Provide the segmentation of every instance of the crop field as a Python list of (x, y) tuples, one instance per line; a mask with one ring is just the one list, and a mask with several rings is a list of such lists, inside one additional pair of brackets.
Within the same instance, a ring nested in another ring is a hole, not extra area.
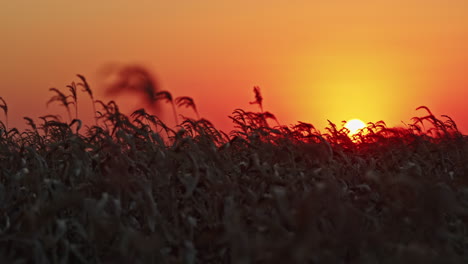
[[(44, 116), (37, 120), (25, 117), (28, 128), (22, 131), (8, 126), (8, 106), (5, 100), (0, 101), (0, 263), (380, 263), (468, 263), (468, 138), (458, 131), (454, 121), (448, 116), (437, 116), (424, 106), (417, 111), (422, 115), (412, 118), (413, 122), (402, 128), (387, 127), (384, 122), (370, 123), (360, 132), (350, 137), (347, 129), (330, 122), (325, 131), (320, 132), (311, 124), (280, 125), (273, 114), (263, 111), (260, 91), (255, 89), (255, 103), (259, 105), (258, 113), (235, 109), (230, 117), (235, 127), (229, 134), (219, 130), (207, 120), (178, 117), (180, 126), (169, 127), (157, 117), (142, 109), (128, 115), (121, 113), (116, 103), (96, 100), (85, 78), (79, 75), (79, 81), (68, 86), (67, 94), (55, 88), (50, 103), (61, 103), (68, 113), (68, 121), (53, 115)], [(77, 96), (89, 96), (94, 102), (95, 122), (89, 126), (83, 125), (79, 118)], [(191, 107), (197, 115), (195, 104), (190, 97), (173, 98), (169, 92), (160, 92), (154, 95), (172, 105), (175, 115), (178, 107)]]

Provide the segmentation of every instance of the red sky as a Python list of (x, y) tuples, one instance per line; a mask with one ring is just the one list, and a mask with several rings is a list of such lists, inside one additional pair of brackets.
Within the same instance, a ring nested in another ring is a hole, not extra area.
[[(131, 111), (142, 106), (137, 96), (110, 98), (104, 96), (97, 72), (107, 63), (140, 64), (155, 73), (163, 89), (172, 92), (174, 96), (190, 96), (194, 98), (201, 116), (210, 120), (220, 128), (229, 129), (230, 120), (226, 117), (236, 108), (258, 110), (247, 102), (253, 100), (252, 86), (260, 85), (264, 99), (264, 109), (275, 114), (283, 125), (299, 121), (310, 122), (322, 129), (328, 119), (336, 123), (353, 118), (359, 118), (366, 122), (384, 120), (389, 125), (398, 125), (419, 114), (413, 110), (420, 105), (427, 105), (436, 115), (447, 114), (455, 119), (464, 133), (468, 130), (468, 118), (465, 101), (468, 96), (468, 15), (468, 2), (464, 0), (441, 1), (429, 0), (285, 1), (228, 1), (200, 0), (170, 1), (139, 0), (130, 2), (121, 0), (97, 1), (24, 0), (20, 1), (5, 1), (0, 7), (0, 95), (8, 102), (10, 110), (10, 126), (24, 127), (23, 116), (36, 117), (61, 110), (57, 106), (44, 107), (51, 94), (47, 89), (54, 87), (65, 90), (65, 85), (77, 80), (74, 74), (79, 73), (87, 77), (98, 98), (105, 100), (115, 99), (124, 110)], [(90, 101), (82, 94), (80, 104), (82, 119), (91, 119)]]

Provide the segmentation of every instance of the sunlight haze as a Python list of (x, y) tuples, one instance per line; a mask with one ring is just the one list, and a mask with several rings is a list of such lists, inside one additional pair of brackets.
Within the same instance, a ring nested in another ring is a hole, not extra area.
[[(463, 132), (468, 131), (468, 121), (464, 98), (468, 98), (468, 50), (468, 22), (466, 1), (369, 1), (214, 1), (80, 1), (70, 2), (48, 0), (30, 1), (3, 1), (0, 13), (0, 32), (2, 39), (0, 50), (0, 94), (8, 103), (10, 110), (10, 125), (24, 127), (23, 115), (35, 118), (62, 108), (53, 104), (47, 109), (45, 105), (51, 94), (48, 89), (52, 87), (63, 89), (72, 81), (77, 81), (75, 74), (79, 73), (87, 77), (98, 98), (106, 101), (114, 99), (128, 113), (138, 108), (140, 98), (133, 96), (106, 97), (100, 84), (98, 71), (110, 63), (143, 65), (155, 75), (164, 90), (168, 90), (175, 96), (190, 96), (195, 100), (201, 116), (211, 121), (221, 129), (231, 129), (231, 122), (227, 117), (236, 108), (258, 110), (248, 103), (253, 99), (252, 86), (260, 86), (264, 100), (264, 109), (275, 114), (282, 124), (292, 124), (298, 121), (309, 122), (322, 129), (327, 123), (327, 119), (337, 123), (357, 116), (368, 123), (383, 120), (389, 125), (401, 125), (417, 114), (415, 107), (426, 105), (437, 115), (448, 114), (458, 123)], [(80, 93), (81, 119), (91, 120), (92, 114), (88, 98)]]

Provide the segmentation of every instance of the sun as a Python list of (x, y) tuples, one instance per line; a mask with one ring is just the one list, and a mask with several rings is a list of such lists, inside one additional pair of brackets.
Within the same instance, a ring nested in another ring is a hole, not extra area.
[(359, 119), (352, 119), (348, 121), (347, 121), (345, 125), (343, 126), (346, 128), (350, 131), (349, 134), (349, 135), (353, 135), (357, 133), (362, 129), (366, 127), (365, 123)]

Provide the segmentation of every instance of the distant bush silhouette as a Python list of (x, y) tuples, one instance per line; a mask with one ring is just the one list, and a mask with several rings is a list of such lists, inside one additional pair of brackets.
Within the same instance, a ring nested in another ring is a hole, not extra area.
[(167, 91), (161, 90), (155, 78), (144, 67), (135, 65), (126, 65), (128, 66), (116, 67), (111, 67), (115, 70), (107, 71), (105, 75), (117, 75), (117, 79), (106, 88), (106, 93), (111, 96), (123, 93), (131, 93), (143, 95), (144, 101), (147, 106), (152, 109), (154, 113), (159, 114), (160, 108), (157, 101), (165, 101), (170, 103), (173, 111), (175, 124), (179, 124), (176, 108), (176, 105), (180, 107), (183, 106), (192, 108), (198, 119), (200, 119), (194, 100), (190, 97), (184, 96), (175, 98), (175, 103), (171, 93)]
[(115, 81), (109, 84), (109, 85), (106, 89), (106, 93), (111, 96), (117, 95), (123, 93), (133, 93), (142, 95), (146, 104), (154, 110), (158, 110), (156, 106), (156, 102), (157, 94), (160, 89), (158, 84), (155, 78), (143, 67), (136, 65), (130, 65), (126, 66), (116, 67), (114, 70), (106, 73), (108, 78), (113, 75), (117, 75)]

